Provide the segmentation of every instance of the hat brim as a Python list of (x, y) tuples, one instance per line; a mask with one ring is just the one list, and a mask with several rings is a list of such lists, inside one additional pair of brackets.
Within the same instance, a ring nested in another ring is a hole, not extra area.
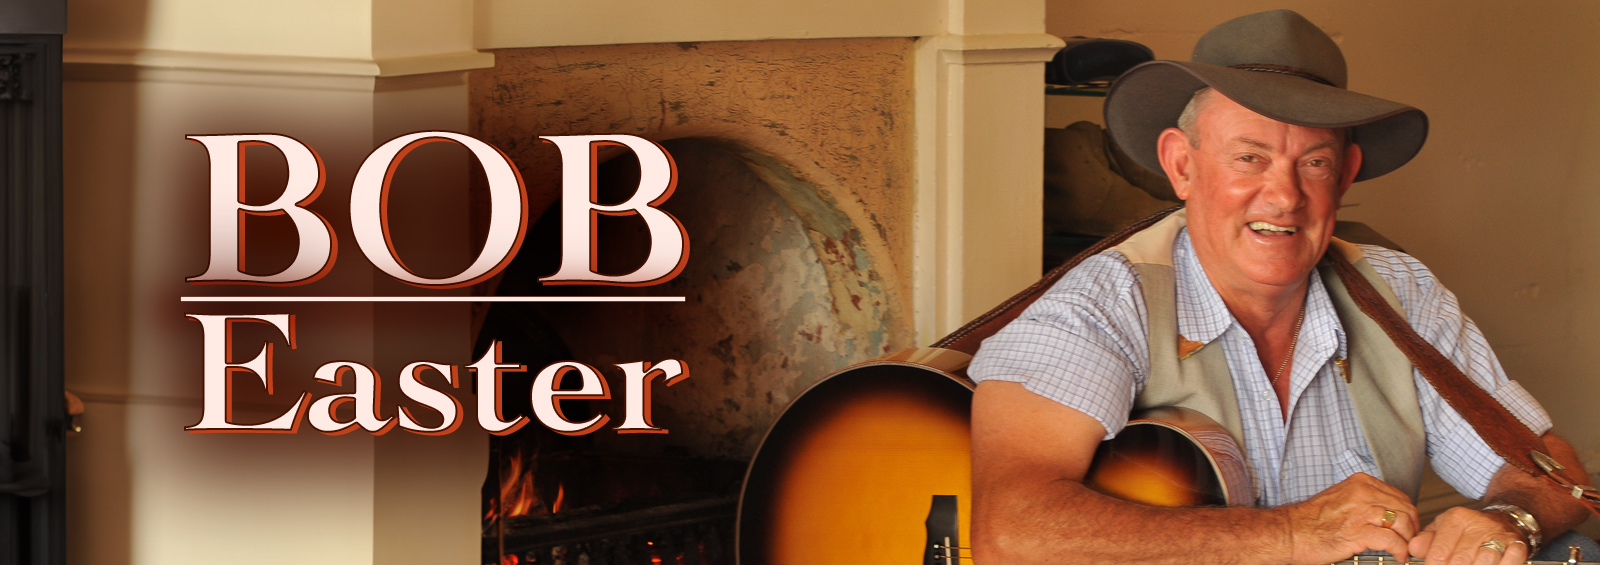
[(1165, 177), (1157, 153), (1157, 140), (1161, 132), (1173, 126), (1196, 90), (1209, 86), (1249, 110), (1281, 122), (1312, 128), (1352, 128), (1354, 141), (1362, 147), (1363, 161), (1355, 181), (1370, 180), (1399, 168), (1415, 156), (1426, 139), (1428, 127), (1427, 115), (1413, 107), (1284, 74), (1236, 69), (1201, 63), (1178, 61), (1150, 61), (1127, 71), (1113, 85), (1104, 106), (1107, 128), (1114, 141), (1139, 164)]

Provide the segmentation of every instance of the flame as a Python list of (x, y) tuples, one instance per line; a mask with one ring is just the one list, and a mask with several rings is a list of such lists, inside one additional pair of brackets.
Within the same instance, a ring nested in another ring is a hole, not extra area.
[[(501, 516), (514, 517), (542, 513), (543, 509), (534, 487), (534, 475), (532, 465), (524, 469), (525, 459), (519, 451), (504, 459), (498, 498), (490, 501), (489, 508), (484, 518), (485, 521), (493, 521)], [(501, 503), (504, 503), (505, 512), (501, 512)], [(559, 506), (560, 495), (557, 502)]]
[(564, 484), (558, 484), (558, 492), (550, 510), (551, 514), (559, 512), (562, 507), (564, 498)]
[(516, 484), (514, 498), (508, 497), (511, 501), (508, 505), (507, 517), (513, 517), (527, 515), (539, 501), (535, 492), (533, 482), (533, 473), (526, 472), (521, 475), (520, 481), (514, 478), (512, 482)]
[(516, 555), (512, 554), (513, 555), (505, 555), (501, 561), (501, 565), (516, 565), (520, 562)]

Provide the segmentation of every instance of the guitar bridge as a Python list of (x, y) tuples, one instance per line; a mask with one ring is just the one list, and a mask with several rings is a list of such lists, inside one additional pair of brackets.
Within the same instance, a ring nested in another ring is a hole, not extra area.
[(930, 511), (926, 520), (927, 542), (923, 565), (956, 565), (963, 559), (972, 559), (959, 553), (963, 550), (970, 551), (970, 547), (959, 546), (958, 497), (954, 495), (933, 495)]
[(970, 551), (972, 548), (968, 547), (937, 545), (937, 544), (931, 547), (942, 554), (938, 559), (944, 561), (946, 565), (954, 565), (955, 560), (968, 559), (969, 561), (973, 557), (959, 555), (961, 550), (966, 550)]

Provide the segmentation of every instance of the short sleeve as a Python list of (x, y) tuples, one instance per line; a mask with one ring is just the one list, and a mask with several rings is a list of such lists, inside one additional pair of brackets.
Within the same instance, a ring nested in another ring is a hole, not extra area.
[[(1503, 405), (1535, 434), (1542, 434), (1552, 427), (1549, 416), (1531, 395), (1514, 381), (1510, 380), (1478, 327), (1462, 313), (1456, 296), (1442, 285), (1425, 266), (1409, 255), (1378, 247), (1362, 246), (1370, 265), (1389, 285), (1400, 301), (1411, 324), (1421, 337), (1433, 345), (1475, 383)], [(1427, 447), (1436, 473), (1463, 494), (1477, 499), (1483, 496), (1492, 477), (1506, 463), (1481, 438), (1467, 421), (1443, 399), (1418, 371), (1414, 374), (1427, 435)]]
[(967, 373), (978, 382), (991, 380), (1019, 382), (1028, 390), (1095, 418), (1105, 426), (1107, 440), (1120, 432), (1148, 373), (1148, 353), (1145, 310), (1136, 271), (1120, 253), (1106, 252), (1089, 258), (1068, 273), (1012, 322), (983, 342)]

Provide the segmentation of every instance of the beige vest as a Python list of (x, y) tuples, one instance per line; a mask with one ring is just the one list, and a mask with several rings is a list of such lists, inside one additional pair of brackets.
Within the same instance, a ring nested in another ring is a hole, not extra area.
[[(1173, 244), (1180, 229), (1186, 225), (1185, 211), (1180, 210), (1110, 249), (1125, 256), (1138, 272), (1147, 310), (1150, 372), (1147, 384), (1135, 400), (1135, 411), (1164, 406), (1184, 406), (1207, 414), (1228, 430), (1244, 449), (1243, 428), (1230, 370), (1222, 346), (1180, 345), (1175, 305), (1176, 297), (1173, 262)], [(1349, 357), (1345, 374), (1354, 408), (1382, 479), (1416, 500), (1425, 460), (1425, 434), (1410, 363), (1373, 320), (1361, 312), (1330, 265), (1319, 265), (1318, 269), (1346, 335)], [(1372, 269), (1357, 246), (1334, 238), (1329, 248), (1344, 255), (1397, 312), (1404, 313), (1391, 289)]]

